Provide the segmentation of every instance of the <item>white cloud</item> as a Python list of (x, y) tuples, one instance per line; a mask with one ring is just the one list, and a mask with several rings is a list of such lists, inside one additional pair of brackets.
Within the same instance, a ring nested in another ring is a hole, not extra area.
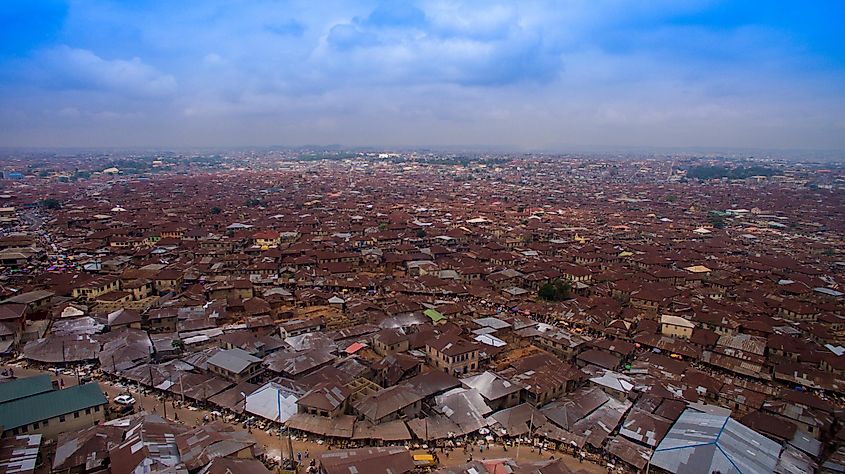
[(207, 64), (214, 65), (219, 64), (223, 62), (223, 59), (219, 54), (215, 53), (208, 53), (204, 58), (204, 62)]
[(177, 90), (177, 82), (174, 76), (160, 72), (137, 57), (129, 59), (104, 59), (90, 50), (73, 48), (64, 45), (44, 52), (36, 67), (40, 67), (43, 79), (47, 80), (55, 87), (62, 89), (89, 89), (110, 91), (137, 97), (165, 97), (174, 95)]
[(208, 0), (190, 9), (174, 7), (172, 2), (157, 2), (140, 9), (117, 3), (105, 8), (97, 2), (74, 2), (58, 46), (20, 61), (22, 81), (3, 85), (10, 93), (0, 99), (0, 129), (16, 126), (13, 140), (24, 127), (48, 129), (73, 124), (72, 139), (103, 129), (107, 122), (122, 140), (167, 137), (190, 144), (298, 143), (395, 144), (515, 144), (530, 147), (547, 144), (764, 145), (844, 148), (842, 67), (821, 67), (794, 38), (762, 25), (708, 25), (674, 20), (708, 9), (709, 0), (629, 2), (612, 0), (524, 1), (486, 0), (419, 0), (402, 5), (400, 0), (357, 2), (335, 0), (294, 2), (281, 9), (275, 0), (228, 1)]

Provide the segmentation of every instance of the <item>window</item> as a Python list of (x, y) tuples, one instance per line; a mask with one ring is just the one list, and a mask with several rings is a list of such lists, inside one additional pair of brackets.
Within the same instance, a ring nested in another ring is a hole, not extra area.
[(65, 422), (65, 415), (61, 415), (59, 418), (60, 423), (61, 422)]
[(95, 412), (99, 412), (101, 407), (99, 405), (95, 407), (94, 410)]
[(88, 407), (85, 411), (86, 415), (90, 415), (91, 413), (91, 409), (89, 408)]
[(80, 414), (79, 415), (79, 411), (75, 411), (77, 412), (74, 412), (74, 418), (79, 418)]
[(32, 424), (32, 428), (33, 430), (37, 430), (39, 428), (39, 424), (40, 423), (36, 422)]

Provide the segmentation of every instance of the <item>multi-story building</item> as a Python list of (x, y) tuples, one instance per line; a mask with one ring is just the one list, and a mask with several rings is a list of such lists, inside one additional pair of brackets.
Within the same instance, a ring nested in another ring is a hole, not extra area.
[(457, 336), (449, 335), (445, 335), (434, 339), (426, 344), (426, 354), (429, 364), (438, 369), (453, 375), (460, 375), (475, 371), (479, 368), (479, 346), (476, 342), (471, 342)]

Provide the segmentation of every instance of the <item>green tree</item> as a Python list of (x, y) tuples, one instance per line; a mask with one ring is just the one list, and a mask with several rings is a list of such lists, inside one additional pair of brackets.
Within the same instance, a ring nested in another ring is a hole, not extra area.
[(709, 221), (712, 226), (717, 229), (721, 229), (725, 227), (725, 221), (723, 216), (712, 212), (709, 216)]
[(211, 213), (216, 215), (221, 213), (221, 209), (220, 208), (215, 206), (211, 209)]
[(427, 234), (425, 230), (423, 229), (418, 229), (416, 233), (416, 235), (418, 238), (422, 238), (426, 237)]
[(54, 198), (48, 198), (46, 199), (45, 199), (40, 202), (41, 206), (51, 210), (56, 210), (61, 209), (61, 202)]
[(548, 301), (562, 301), (570, 298), (571, 288), (571, 283), (564, 280), (556, 279), (541, 286), (537, 295), (542, 299)]

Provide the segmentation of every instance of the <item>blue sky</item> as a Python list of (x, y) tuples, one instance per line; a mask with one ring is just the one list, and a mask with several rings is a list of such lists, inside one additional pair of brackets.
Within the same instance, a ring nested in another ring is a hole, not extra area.
[(335, 144), (389, 146), (485, 145), (532, 149), (563, 149), (574, 146), (732, 147), (753, 148), (845, 149), (845, 39), (841, 30), (845, 2), (713, 1), (654, 0), (510, 1), (228, 1), (137, 0), (115, 1), (3, 0), (0, 9), (0, 146), (179, 146)]

